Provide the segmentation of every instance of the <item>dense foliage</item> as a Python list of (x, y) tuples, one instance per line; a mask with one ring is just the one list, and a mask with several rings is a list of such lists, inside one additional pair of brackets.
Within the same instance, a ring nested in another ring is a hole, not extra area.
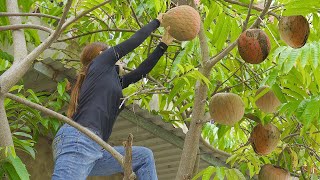
[[(267, 59), (263, 63), (256, 65), (247, 64), (240, 57), (236, 47), (213, 67), (210, 78), (203, 76), (197, 69), (202, 65), (199, 38), (186, 42), (176, 42), (171, 45), (165, 55), (150, 74), (151, 78), (146, 79), (128, 87), (124, 91), (126, 104), (135, 103), (155, 114), (161, 115), (166, 122), (177, 125), (186, 124), (190, 121), (195, 91), (196, 81), (200, 80), (209, 87), (208, 98), (218, 92), (232, 92), (241, 96), (245, 104), (245, 117), (233, 127), (208, 123), (203, 128), (202, 135), (212, 146), (233, 154), (227, 161), (234, 169), (209, 167), (201, 172), (198, 176), (208, 180), (214, 172), (217, 179), (237, 177), (241, 179), (248, 169), (250, 178), (258, 174), (261, 166), (268, 163), (281, 166), (302, 179), (318, 179), (320, 175), (320, 69), (319, 61), (320, 51), (320, 12), (320, 0), (277, 0), (272, 3), (271, 12), (281, 15), (304, 15), (310, 24), (310, 35), (306, 45), (299, 49), (294, 49), (286, 45), (280, 38), (278, 27), (278, 17), (268, 14), (259, 27), (266, 32), (271, 42), (271, 51)], [(71, 46), (75, 44), (81, 47), (90, 42), (102, 41), (112, 46), (128, 38), (142, 25), (157, 17), (158, 13), (165, 12), (170, 8), (175, 6), (176, 1), (146, 0), (127, 1), (121, 0), (107, 4), (87, 15), (65, 30), (58, 41), (66, 43)], [(215, 1), (201, 0), (198, 9), (202, 18), (211, 57), (223, 50), (228, 44), (235, 41), (242, 31), (242, 24), (246, 19), (248, 8), (234, 4), (230, 1), (219, 0)], [(35, 153), (33, 147), (39, 134), (55, 133), (60, 124), (57, 120), (44, 116), (40, 112), (6, 99), (5, 105), (14, 139), (15, 147), (23, 150), (34, 157)], [(270, 155), (264, 156), (256, 155), (248, 142), (253, 127), (258, 123), (257, 119), (263, 123), (271, 122), (278, 127), (281, 132), (281, 140), (276, 149)], [(35, 92), (30, 89), (25, 89), (22, 81), (12, 89), (15, 94), (58, 111), (64, 107), (69, 98), (66, 88), (67, 81), (59, 82), (56, 92)], [(255, 106), (255, 92), (261, 85), (268, 85), (275, 93), (282, 104), (277, 113), (263, 113)], [(21, 12), (38, 12), (55, 16), (61, 16), (64, 0), (49, 1), (33, 0), (27, 1), (19, 0)], [(164, 31), (160, 28), (132, 53), (123, 58), (129, 69), (137, 67), (150, 53), (159, 41), (159, 37)], [(21, 167), (21, 163), (9, 156), (8, 160), (0, 166), (0, 178), (2, 173), (14, 174), (13, 166), (21, 179), (26, 177)], [(82, 10), (88, 9), (104, 1), (101, 0), (76, 0), (73, 5), (68, 16), (70, 17)], [(0, 50), (0, 74), (10, 67), (14, 57), (7, 52)], [(40, 44), (39, 30), (25, 30), (26, 40), (31, 48)], [(65, 54), (63, 59), (57, 59), (69, 66), (79, 68), (79, 62), (74, 60), (69, 51), (55, 49)], [(10, 31), (0, 31), (0, 46), (9, 46), (12, 42)], [(55, 19), (41, 18), (43, 25), (54, 28), (57, 23)], [(260, 12), (252, 8), (249, 26), (257, 18)], [(9, 25), (8, 18), (0, 17), (0, 25)], [(6, 12), (4, 0), (0, 0), (0, 12)], [(256, 5), (263, 7), (263, 1), (254, 1)], [(248, 6), (251, 0), (239, 0)], [(23, 18), (24, 23), (28, 22), (30, 18)], [(208, 111), (209, 98), (206, 102)], [(157, 103), (156, 107), (149, 104)]]

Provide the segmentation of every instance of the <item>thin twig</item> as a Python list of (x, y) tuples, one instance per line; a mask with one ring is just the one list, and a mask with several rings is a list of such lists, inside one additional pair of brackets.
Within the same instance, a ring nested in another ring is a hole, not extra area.
[(97, 5), (87, 10), (80, 13), (80, 14), (73, 18), (71, 18), (67, 21), (65, 22), (67, 23), (64, 23), (61, 29), (62, 31), (66, 29), (68, 26), (81, 18), (91, 12), (98, 8), (99, 8), (104, 5), (112, 1), (113, 0), (107, 0), (109, 1), (104, 1), (104, 2)]
[(132, 12), (134, 18), (136, 22), (140, 28), (142, 27), (140, 23), (134, 10), (130, 2), (130, 0), (127, 0), (128, 3)]
[[(229, 3), (234, 4), (245, 7), (249, 7), (249, 5), (241, 2), (240, 1), (230, 0), (224, 0), (224, 2), (228, 2)], [(277, 14), (270, 11), (266, 14), (269, 14), (277, 18), (278, 19), (280, 19), (280, 15), (277, 15)], [(259, 7), (255, 6), (252, 6), (252, 9), (259, 11), (263, 11), (263, 9)]]
[(0, 17), (3, 16), (29, 16), (44, 17), (54, 19), (59, 21), (61, 19), (58, 17), (46, 14), (38, 13), (14, 13), (0, 12)]
[[(128, 100), (130, 97), (141, 94), (146, 94), (152, 92), (152, 94), (155, 94), (164, 93), (168, 91), (162, 92), (162, 90), (166, 90), (168, 88), (164, 87), (159, 87), (161, 88), (146, 89), (142, 89), (139, 91), (137, 91), (123, 98), (122, 97), (122, 101), (120, 105), (119, 104), (119, 109), (121, 109), (127, 99)], [(157, 92), (154, 92), (155, 91)]]
[(246, 19), (243, 24), (242, 32), (246, 30), (248, 23), (249, 20), (251, 15), (251, 11), (254, 0), (251, 0), (249, 6), (247, 15)]
[(55, 31), (51, 29), (44, 26), (37, 25), (25, 24), (16, 24), (14, 25), (0, 26), (0, 33), (1, 31), (12, 30), (27, 29), (36, 29), (41, 30), (47, 32), (51, 34)]
[(116, 29), (117, 27), (117, 26), (113, 18), (102, 8), (100, 8), (108, 17), (112, 22), (114, 25)]
[[(299, 133), (295, 133), (291, 134), (283, 138), (282, 141), (285, 141), (287, 139), (295, 136), (299, 136), (301, 134)], [(320, 133), (320, 131), (316, 131), (316, 132), (311, 133), (314, 134)], [(307, 132), (306, 134), (312, 134), (308, 132)]]

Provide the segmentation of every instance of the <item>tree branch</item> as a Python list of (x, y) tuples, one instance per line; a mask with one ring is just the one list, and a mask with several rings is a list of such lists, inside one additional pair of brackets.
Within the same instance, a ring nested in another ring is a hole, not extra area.
[[(13, 146), (12, 133), (11, 135), (10, 126), (7, 117), (4, 104), (4, 96), (5, 95), (0, 92), (0, 125), (1, 123), (0, 130), (0, 137), (1, 141), (0, 143), (0, 147)], [(26, 42), (25, 40), (24, 31), (18, 30), (14, 30), (12, 33), (13, 45), (14, 65), (20, 62), (27, 54)], [(7, 0), (6, 3), (6, 7), (8, 11), (14, 13), (18, 13), (19, 11), (18, 4), (17, 0)], [(17, 24), (21, 24), (21, 18), (19, 17), (9, 17), (10, 24), (14, 25)], [(0, 155), (0, 159), (4, 158), (3, 157), (1, 152)]]
[[(4, 95), (0, 93), (0, 123), (1, 125), (0, 130), (1, 128), (0, 135), (0, 139), (1, 139), (0, 143), (0, 147), (5, 147), (14, 145), (13, 144), (13, 142), (11, 133), (10, 128), (6, 114), (5, 108), (4, 105)], [(0, 160), (2, 159), (1, 150), (0, 151)]]
[[(14, 30), (12, 33), (13, 44), (13, 48), (14, 64), (19, 63), (27, 54), (28, 53), (27, 50), (26, 42), (24, 32), (23, 30), (16, 29), (12, 29)], [(7, 0), (6, 2), (6, 6), (9, 13), (19, 13), (18, 1), (16, 0)], [(19, 17), (9, 17), (10, 24), (13, 26), (21, 24), (21, 18)], [(1, 25), (0, 28), (2, 27)]]
[[(282, 141), (285, 141), (287, 139), (295, 136), (299, 136), (301, 134), (299, 133), (295, 133), (291, 134), (283, 138)], [(311, 133), (314, 134), (320, 133), (320, 131), (316, 131), (316, 132)], [(306, 134), (312, 134), (308, 132), (307, 132)]]
[(122, 155), (105, 142), (98, 136), (94, 133), (72, 120), (50, 109), (46, 108), (42, 106), (19, 97), (10, 93), (8, 93), (4, 95), (6, 96), (6, 97), (35, 109), (40, 111), (48, 115), (64, 122), (74, 127), (83, 133), (96, 142), (106, 150), (112, 154), (120, 164), (123, 168), (123, 159)]
[[(229, 0), (224, 0), (224, 1), (229, 3), (238, 5), (244, 7), (249, 7), (249, 5), (245, 3), (239, 2), (241, 1)], [(270, 11), (266, 14), (269, 14), (277, 18), (278, 19), (280, 19), (280, 15), (278, 15), (275, 13), (271, 11)], [(259, 7), (253, 5), (252, 8), (253, 9), (259, 11), (263, 11), (263, 9)]]
[(229, 157), (232, 155), (228, 153), (221, 150), (217, 149), (213, 147), (201, 136), (200, 140), (202, 144), (206, 146), (208, 148), (214, 153), (216, 153), (224, 156)]
[(43, 51), (49, 47), (56, 38), (60, 35), (62, 26), (65, 22), (66, 17), (72, 3), (72, 0), (68, 0), (68, 1), (64, 9), (61, 19), (58, 24), (56, 30), (45, 40), (30, 53), (18, 64), (13, 65), (6, 71), (0, 76), (0, 92), (4, 94), (8, 92), (11, 87), (19, 81), (28, 70), (32, 64), (32, 63)]
[(36, 29), (41, 30), (47, 32), (51, 34), (54, 32), (53, 30), (44, 26), (37, 25), (25, 24), (17, 24), (15, 25), (10, 25), (4, 26), (0, 26), (0, 33), (1, 31), (12, 30), (26, 29), (28, 28), (32, 29)]
[(39, 13), (14, 13), (0, 12), (0, 17), (5, 16), (29, 16), (44, 17), (54, 19), (59, 21), (60, 19), (60, 18), (55, 16)]
[(112, 1), (113, 0), (107, 0), (109, 1), (104, 1), (104, 2), (97, 5), (93, 7), (88, 10), (81, 12), (80, 14), (73, 18), (68, 19), (65, 24), (64, 23), (61, 29), (63, 31), (71, 24), (78, 20), (87, 14), (93, 11), (98, 8), (99, 8), (104, 5)]

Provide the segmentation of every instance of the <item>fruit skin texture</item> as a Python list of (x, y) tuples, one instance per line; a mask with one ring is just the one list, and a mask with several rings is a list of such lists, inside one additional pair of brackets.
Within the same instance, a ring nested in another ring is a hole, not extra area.
[(240, 36), (238, 40), (238, 50), (240, 55), (245, 62), (253, 64), (258, 64), (264, 61), (267, 57), (270, 51), (271, 47), (269, 38), (265, 32), (259, 29), (247, 29), (247, 30), (243, 32)]
[[(272, 113), (276, 112), (277, 108), (277, 107), (281, 105), (281, 103), (272, 90), (270, 89), (269, 91), (258, 99), (257, 99), (255, 103), (258, 108), (262, 111), (266, 113)], [(257, 91), (255, 95), (256, 96), (266, 88), (268, 88), (268, 86), (261, 86)]]
[(282, 16), (280, 20), (278, 26), (281, 38), (285, 43), (293, 48), (299, 48), (303, 46), (304, 46), (307, 41), (310, 32), (309, 25), (308, 21), (307, 20), (304, 16), (300, 15), (296, 16)]
[(290, 180), (292, 179), (289, 172), (286, 170), (282, 168), (278, 167), (276, 167), (270, 164), (265, 164), (267, 165), (262, 166), (260, 171), (258, 177), (259, 180)]
[(241, 98), (241, 97), (235, 94), (231, 93), (216, 93), (211, 99), (209, 105), (209, 109), (211, 117), (214, 121), (220, 124), (233, 126), (235, 123), (242, 119), (243, 115), (244, 115), (245, 107), (244, 103)]
[(182, 5), (171, 9), (163, 15), (163, 21), (162, 23), (165, 28), (169, 26), (170, 26), (169, 33), (171, 36), (178, 40), (182, 41), (186, 41), (194, 39), (196, 37), (200, 30), (200, 17), (199, 13), (195, 9), (190, 6), (186, 5)]
[(276, 147), (280, 139), (280, 132), (278, 128), (272, 124), (270, 123), (269, 123), (265, 125), (259, 124), (258, 125), (254, 127), (253, 131), (251, 132), (251, 136), (250, 138), (251, 144), (255, 152), (260, 155), (266, 155), (272, 152)]

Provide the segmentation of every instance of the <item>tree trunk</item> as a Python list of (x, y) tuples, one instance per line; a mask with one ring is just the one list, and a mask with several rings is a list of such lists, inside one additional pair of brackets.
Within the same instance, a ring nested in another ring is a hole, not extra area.
[[(207, 86), (199, 81), (197, 81), (196, 89), (195, 94), (194, 106), (193, 107), (192, 118), (189, 130), (186, 135), (185, 141), (181, 158), (178, 171), (176, 178), (176, 180), (189, 179), (191, 179), (192, 174), (197, 155), (197, 153), (199, 146), (199, 139), (200, 137), (203, 124), (203, 118), (205, 110), (205, 104), (207, 96), (207, 92), (208, 90)], [(202, 72), (205, 70), (200, 70), (202, 71), (201, 73), (206, 77), (208, 77), (210, 71)]]
[[(9, 124), (6, 114), (4, 104), (5, 95), (0, 93), (0, 139), (1, 139), (0, 143), (0, 147), (11, 146), (13, 145), (13, 142)], [(12, 33), (13, 42), (14, 58), (14, 64), (13, 66), (19, 63), (23, 58), (27, 56), (27, 48), (25, 39), (24, 32), (23, 30), (13, 30)], [(6, 3), (7, 11), (13, 13), (19, 13), (18, 3), (17, 0), (7, 0)], [(13, 17), (9, 17), (10, 24), (12, 25), (17, 24), (21, 24), (21, 17), (19, 16), (14, 17), (13, 15)], [(1, 158), (1, 153), (0, 155), (0, 160)]]
[[(4, 100), (5, 98), (3, 94), (0, 94), (0, 141), (0, 147), (12, 146), (13, 144), (12, 136), (11, 133), (9, 125), (6, 114), (4, 106)], [(3, 158), (0, 152), (0, 161)]]
[[(12, 31), (13, 45), (13, 50), (14, 60), (14, 64), (19, 63), (23, 58), (27, 56), (27, 49), (26, 42), (23, 30), (14, 30)], [(6, 2), (7, 12), (14, 13), (19, 13), (18, 3), (17, 0), (6, 0)], [(19, 16), (10, 16), (9, 19), (11, 25), (18, 24), (22, 24), (21, 21), (21, 17)]]

